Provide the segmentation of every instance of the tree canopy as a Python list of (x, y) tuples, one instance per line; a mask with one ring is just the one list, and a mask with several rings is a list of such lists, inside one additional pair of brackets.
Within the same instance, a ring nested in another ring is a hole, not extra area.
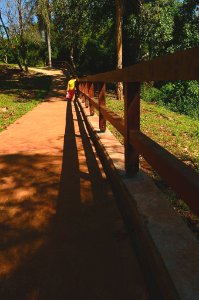
[[(94, 73), (113, 69), (117, 67), (116, 30), (116, 11), (115, 6), (117, 2), (112, 0), (100, 0), (96, 1), (80, 0), (8, 0), (1, 10), (6, 27), (10, 40), (10, 44), (8, 43), (3, 24), (1, 24), (1, 37), (4, 41), (1, 46), (1, 57), (7, 53), (9, 60), (13, 61), (16, 59), (10, 54), (15, 48), (15, 53), (23, 65), (31, 65), (40, 64), (43, 62), (50, 64), (51, 55), (48, 51), (52, 51), (52, 60), (67, 60), (81, 73)], [(123, 65), (129, 65), (137, 62), (182, 49), (190, 48), (199, 44), (199, 14), (198, 10), (199, 4), (199, 0), (184, 0), (183, 2), (179, 0), (122, 0), (124, 9), (123, 16)]]
[[(7, 0), (0, 12), (0, 59), (6, 62), (17, 62), (20, 68), (27, 70), (28, 66), (43, 65), (50, 65), (56, 61), (68, 61), (79, 75), (92, 74), (112, 70), (119, 67), (128, 66), (143, 60), (149, 60), (155, 57), (199, 45), (199, 0), (92, 0)], [(195, 82), (180, 82), (168, 83), (162, 82), (152, 83), (149, 94), (144, 88), (145, 98), (153, 100), (154, 94), (161, 103), (165, 103), (172, 109), (198, 117), (199, 83)], [(118, 98), (122, 99), (123, 90), (121, 85)]]

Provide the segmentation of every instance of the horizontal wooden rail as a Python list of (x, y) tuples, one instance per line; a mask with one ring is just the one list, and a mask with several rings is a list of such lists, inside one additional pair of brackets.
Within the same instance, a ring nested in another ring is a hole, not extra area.
[(98, 102), (93, 99), (87, 96), (87, 98), (93, 105), (98, 111), (99, 109), (99, 104), (97, 103)]
[(103, 115), (106, 119), (108, 121), (124, 136), (124, 122), (123, 118), (122, 118), (118, 115), (115, 113), (111, 111), (107, 108), (105, 106), (101, 106), (101, 111)]
[[(100, 108), (101, 112), (108, 122), (109, 121), (124, 137), (124, 122), (123, 118), (118, 115), (104, 106), (100, 106)], [(99, 111), (99, 105), (95, 100), (91, 98), (87, 95), (84, 93), (80, 91), (81, 94), (89, 100), (98, 111)]]
[(80, 91), (80, 94), (88, 99), (88, 102), (89, 100), (98, 111), (99, 109), (99, 104), (96, 102), (98, 101), (96, 101), (92, 98), (88, 96), (88, 95), (83, 92)]
[(194, 171), (193, 169), (182, 162), (169, 152), (151, 139), (144, 134), (139, 131), (133, 131), (133, 129), (130, 133), (130, 142), (138, 151), (148, 162), (160, 175), (185, 201), (192, 209), (195, 213), (199, 215), (199, 174)]
[[(93, 106), (99, 111), (99, 127), (103, 132), (106, 128), (106, 119), (124, 136), (125, 146), (125, 167), (127, 176), (133, 176), (139, 171), (139, 155), (140, 153), (160, 175), (183, 199), (198, 216), (199, 214), (199, 174), (190, 167), (186, 165), (165, 149), (152, 140), (140, 131), (140, 82), (148, 81), (173, 80), (199, 80), (199, 47), (157, 58), (153, 60), (135, 65), (127, 68), (85, 77), (79, 79), (80, 87), (80, 95), (84, 99), (88, 100), (91, 112), (94, 113)], [(105, 97), (106, 91), (106, 82), (125, 82), (125, 101), (124, 109), (125, 113), (124, 120), (106, 107), (106, 101)], [(99, 92), (98, 103), (94, 98), (94, 83), (98, 83), (98, 88)]]
[(80, 81), (101, 82), (136, 82), (170, 80), (199, 80), (199, 47), (194, 48), (156, 58), (150, 61), (140, 63), (120, 70), (116, 70), (109, 72), (102, 73), (95, 75), (80, 78)]

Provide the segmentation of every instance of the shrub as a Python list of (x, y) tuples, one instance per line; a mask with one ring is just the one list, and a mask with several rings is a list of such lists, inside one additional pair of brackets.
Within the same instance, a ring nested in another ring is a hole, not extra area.
[(163, 93), (160, 90), (154, 87), (149, 84), (143, 84), (141, 90), (141, 97), (144, 101), (149, 102), (157, 102), (157, 101), (159, 102), (162, 97), (161, 93)]
[(158, 89), (145, 84), (142, 89), (141, 95), (142, 99), (148, 102), (156, 101), (161, 104), (166, 105), (170, 109), (175, 112), (182, 114), (188, 115), (196, 119), (199, 119), (199, 81), (177, 81), (175, 82), (168, 82), (164, 84)]

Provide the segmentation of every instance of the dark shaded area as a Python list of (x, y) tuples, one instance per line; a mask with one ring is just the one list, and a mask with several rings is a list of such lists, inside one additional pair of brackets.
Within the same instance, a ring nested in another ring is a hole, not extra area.
[[(47, 98), (44, 99), (45, 102), (52, 101), (53, 97), (55, 97), (55, 101), (56, 101), (56, 97), (62, 97), (63, 101), (65, 101), (66, 85), (66, 79), (64, 75), (62, 76), (58, 75), (60, 76), (55, 75), (53, 79), (52, 89), (50, 93), (51, 94), (48, 94)], [(64, 86), (63, 84), (64, 82)]]
[[(46, 300), (79, 299), (83, 297), (90, 299), (129, 299), (133, 294), (136, 299), (149, 299), (136, 259), (127, 252), (130, 275), (121, 262), (121, 254), (119, 249), (128, 238), (120, 216), (112, 201), (112, 194), (101, 174), (91, 143), (82, 121), (82, 117), (75, 103), (75, 109), (77, 117), (73, 118), (71, 102), (68, 102), (67, 108), (62, 171), (60, 180), (58, 166), (61, 160), (61, 156), (29, 155), (9, 155), (0, 157), (1, 177), (1, 184), (4, 184), (2, 191), (1, 204), (4, 212), (0, 217), (1, 221), (0, 230), (2, 239), (0, 251), (1, 268), (0, 287), (0, 298), (6, 300), (16, 299), (25, 300)], [(86, 162), (82, 162), (78, 155), (82, 143), (85, 152)], [(81, 138), (75, 135), (74, 124), (78, 121)], [(80, 171), (80, 163), (86, 164), (89, 172)], [(90, 185), (93, 193), (87, 192)], [(59, 184), (60, 188), (59, 197), (57, 193)]]
[(32, 100), (33, 99), (38, 99), (44, 98), (48, 91), (52, 82), (52, 77), (38, 73), (33, 74), (31, 73), (24, 73), (19, 70), (20, 69), (10, 68), (4, 65), (0, 67), (0, 93), (3, 93), (15, 95), (21, 98), (16, 100), (18, 102), (27, 102)]
[(28, 299), (28, 293), (34, 285), (39, 275), (39, 264), (42, 252), (45, 248), (46, 242), (48, 240), (56, 207), (56, 191), (59, 185), (59, 176), (57, 170), (57, 162), (60, 161), (60, 156), (32, 155), (17, 155), (6, 155), (0, 157), (0, 164), (1, 172), (0, 179), (1, 185), (0, 212), (0, 232), (1, 236), (0, 253), (0, 299)]
[(9, 66), (5, 65), (0, 65), (0, 80), (8, 80), (12, 78), (13, 76), (13, 75), (17, 74), (21, 74), (23, 73), (19, 70), (21, 69), (12, 68), (8, 65)]

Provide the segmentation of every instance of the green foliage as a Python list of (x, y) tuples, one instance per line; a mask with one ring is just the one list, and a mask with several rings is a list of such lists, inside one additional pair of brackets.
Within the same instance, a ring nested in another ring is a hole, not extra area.
[(44, 66), (45, 61), (47, 56), (47, 49), (45, 41), (43, 41), (43, 40), (40, 33), (39, 33), (37, 24), (31, 24), (33, 25), (29, 25), (24, 33), (24, 38), (26, 43), (27, 51), (27, 61), (29, 66), (35, 66), (39, 64)]
[(1, 40), (0, 42), (0, 61), (5, 62), (5, 58), (7, 55), (7, 59), (8, 63), (14, 63), (15, 61), (14, 56), (13, 58), (13, 54), (12, 52), (6, 44), (6, 47), (4, 43), (4, 46)]
[(161, 102), (161, 100), (162, 94), (160, 90), (148, 84), (143, 84), (142, 86), (141, 93), (141, 97), (144, 101), (149, 102), (157, 102), (157, 101)]
[(56, 43), (57, 53), (57, 57), (61, 60), (66, 60), (71, 61), (71, 49), (73, 52), (73, 57), (77, 70), (82, 73), (94, 73), (109, 69), (113, 66), (115, 47), (113, 38), (114, 34), (113, 29), (113, 10), (114, 12), (113, 0), (109, 1), (104, 0), (98, 1), (92, 1), (84, 0), (76, 1), (68, 0), (66, 1), (53, 1), (54, 17), (54, 25), (56, 28), (56, 35), (54, 35), (54, 46)]
[(115, 38), (113, 23), (111, 19), (94, 35), (93, 32), (90, 38), (85, 45), (84, 51), (80, 57), (79, 70), (83, 73), (92, 74), (101, 72), (114, 69), (116, 64), (115, 42)]
[[(153, 1), (146, 1), (141, 7), (139, 14), (131, 13), (124, 22), (124, 28), (125, 36), (128, 36), (127, 40), (124, 46), (132, 50), (130, 54), (126, 53), (130, 61), (135, 61), (146, 60), (182, 49), (193, 47), (199, 45), (199, 27), (198, 0), (187, 0), (183, 1), (175, 0), (155, 0)], [(133, 60), (130, 56), (138, 56)], [(137, 44), (137, 50), (135, 44)], [(136, 49), (138, 53), (136, 54)]]
[(54, 42), (56, 43), (58, 50), (64, 48), (65, 50), (65, 60), (66, 58), (67, 50), (70, 50), (72, 48), (81, 52), (82, 49), (86, 40), (85, 36), (87, 36), (86, 31), (87, 33), (87, 27), (89, 26), (88, 21), (88, 15), (87, 5), (86, 1), (82, 0), (78, 1), (66, 0), (68, 1), (53, 1), (54, 21), (54, 25), (56, 29), (56, 35), (54, 35)]
[[(199, 151), (198, 147), (199, 129), (199, 121), (192, 118), (188, 116), (178, 114), (178, 113), (170, 111), (169, 109), (156, 103), (148, 103), (142, 100), (141, 103), (141, 130), (148, 136), (154, 140), (176, 156), (180, 159), (193, 167), (199, 171)], [(115, 112), (122, 117), (124, 116), (124, 105), (123, 101), (112, 100), (109, 96), (107, 100), (107, 105), (109, 109)], [(112, 125), (108, 125), (110, 130), (116, 135), (119, 140), (123, 143), (123, 138)]]
[(174, 37), (173, 37), (175, 48), (176, 50), (190, 48), (199, 45), (199, 13), (198, 15), (199, 8), (199, 4), (198, 0), (184, 0), (177, 12), (174, 19)]
[(163, 96), (162, 99), (163, 102), (166, 103), (171, 110), (184, 114), (189, 115), (197, 119), (199, 119), (199, 83), (196, 81), (177, 81), (179, 82), (165, 84), (165, 85), (161, 87), (161, 91)]
[(37, 0), (37, 14), (40, 19), (41, 17), (41, 20), (40, 21), (44, 24), (41, 24), (47, 27), (50, 27), (50, 9), (49, 9), (50, 7), (49, 0)]
[[(58, 60), (67, 60), (75, 65), (78, 74), (92, 74), (109, 70), (115, 69), (116, 65), (116, 47), (115, 0), (96, 0), (92, 1), (86, 0), (39, 0), (30, 2), (35, 5), (34, 9), (24, 7), (24, 39), (26, 46), (28, 64), (34, 66), (38, 64), (43, 64), (47, 56), (47, 47), (45, 34), (41, 35), (41, 30), (48, 26), (52, 34), (52, 57)], [(128, 1), (124, 1), (123, 38), (123, 46), (124, 54), (123, 65), (128, 65), (139, 61), (146, 60), (169, 53), (199, 45), (199, 23), (198, 0), (176, 0)], [(143, 97), (147, 102), (156, 101), (165, 105), (172, 110), (198, 118), (198, 101), (199, 97), (198, 88), (198, 82), (194, 81), (190, 82), (181, 82), (154, 83), (157, 85), (150, 87), (145, 85), (142, 91)], [(1, 34), (2, 38), (2, 42), (0, 46), (0, 59), (4, 59), (4, 52), (7, 51), (8, 61), (14, 62), (12, 51), (6, 44), (5, 36)], [(15, 48), (16, 53), (20, 54), (20, 45), (17, 32), (16, 36), (12, 27), (8, 25), (12, 44)], [(29, 3), (29, 0), (25, 0), (24, 3)]]
[(142, 93), (141, 95), (144, 100), (148, 102), (157, 102), (166, 106), (173, 111), (178, 112), (182, 114), (188, 115), (196, 119), (199, 119), (199, 85), (198, 81), (179, 81), (175, 82), (169, 82), (162, 85), (160, 89), (158, 89), (149, 85), (144, 85), (142, 88)]
[(126, 24), (125, 29), (129, 38), (132, 44), (139, 41), (140, 47), (138, 55), (137, 60), (150, 59), (154, 57), (162, 55), (173, 51), (174, 49), (172, 41), (173, 40), (174, 18), (178, 8), (179, 4), (177, 0), (157, 0), (147, 3), (143, 4), (139, 15), (131, 14), (125, 24)]

